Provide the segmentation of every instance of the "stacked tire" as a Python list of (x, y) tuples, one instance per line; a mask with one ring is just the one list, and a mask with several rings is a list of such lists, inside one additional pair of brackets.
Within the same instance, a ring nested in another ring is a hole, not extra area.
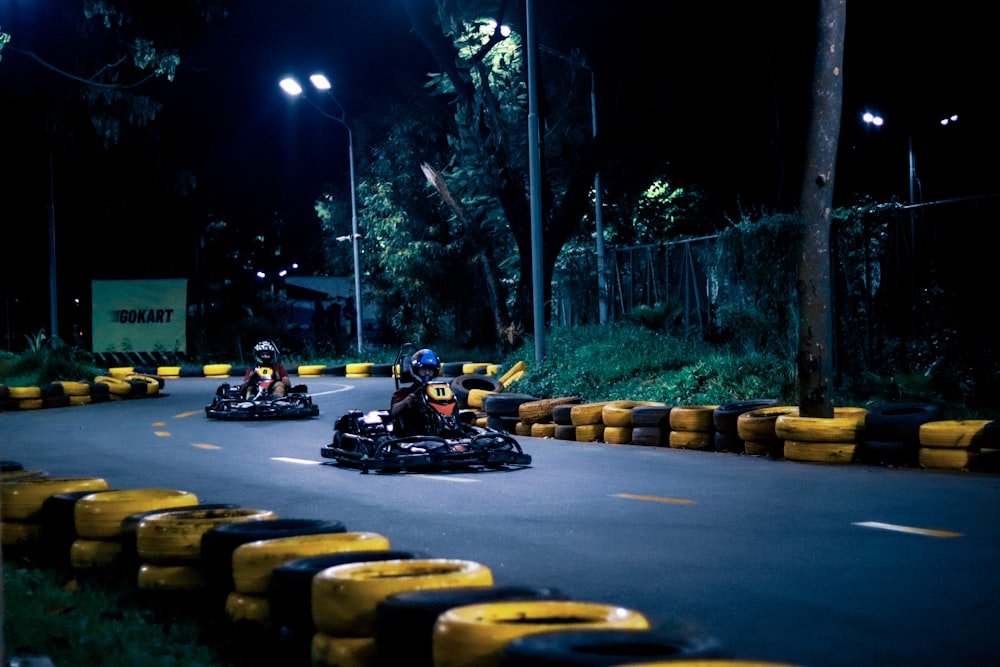
[(989, 420), (944, 420), (932, 421), (921, 424), (919, 428), (919, 439), (918, 462), (921, 468), (956, 470), (968, 470), (977, 466), (987, 429), (993, 422)]
[(876, 465), (889, 465), (915, 467), (919, 465), (918, 454), (920, 446), (920, 427), (926, 422), (942, 420), (942, 409), (937, 405), (930, 403), (911, 402), (882, 404), (871, 407), (865, 417), (865, 429), (856, 449), (856, 459), (861, 462)]
[(859, 439), (859, 434), (863, 433), (867, 410), (863, 408), (835, 408), (833, 417), (828, 418), (816, 417), (804, 417), (799, 415), (787, 414), (779, 416), (775, 423), (775, 435), (784, 440), (783, 451), (783, 458), (791, 461), (836, 464), (848, 464), (853, 462), (856, 445)]
[(669, 418), (671, 431), (669, 437), (669, 447), (677, 449), (688, 449), (702, 451), (714, 451), (714, 413), (719, 405), (688, 405), (672, 407)]

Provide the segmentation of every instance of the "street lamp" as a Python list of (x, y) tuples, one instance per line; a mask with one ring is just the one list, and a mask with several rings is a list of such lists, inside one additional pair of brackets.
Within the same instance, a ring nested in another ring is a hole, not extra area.
[[(915, 210), (917, 206), (919, 180), (916, 178), (915, 160), (913, 146), (912, 132), (908, 131), (907, 136), (909, 195), (910, 232), (915, 247)], [(862, 116), (863, 123), (879, 128), (885, 123), (884, 118), (867, 110)], [(939, 120), (939, 124), (943, 127), (955, 122), (959, 119), (957, 114), (953, 114)]]
[[(355, 325), (357, 341), (357, 351), (361, 355), (363, 346), (363, 327), (360, 268), (360, 255), (357, 213), (355, 175), (353, 145), (353, 134), (351, 128), (345, 121), (346, 112), (343, 107), (332, 93), (332, 85), (326, 76), (322, 74), (312, 74), (309, 79), (313, 86), (330, 97), (340, 110), (340, 116), (331, 115), (315, 104), (307, 97), (303, 97), (324, 116), (339, 123), (346, 129), (348, 136), (348, 147), (351, 199), (353, 256), (355, 291)], [(280, 87), (289, 95), (295, 97), (302, 95), (304, 91), (301, 85), (292, 77), (286, 77), (279, 82)]]

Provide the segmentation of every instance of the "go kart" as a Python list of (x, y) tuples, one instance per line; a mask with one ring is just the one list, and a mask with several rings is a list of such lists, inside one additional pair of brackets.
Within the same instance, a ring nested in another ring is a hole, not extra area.
[[(374, 471), (390, 472), (428, 470), (494, 468), (531, 465), (531, 456), (524, 453), (519, 443), (507, 432), (476, 425), (474, 411), (461, 409), (449, 383), (430, 380), (416, 386), (413, 391), (418, 397), (421, 435), (401, 435), (388, 410), (351, 411), (336, 420), (331, 443), (321, 447), (321, 457), (335, 460), (338, 465), (357, 468), (363, 473)], [(400, 350), (394, 365), (397, 391), (400, 384), (414, 381), (409, 364), (412, 344), (406, 344)]]
[(250, 382), (245, 392), (241, 392), (241, 385), (232, 386), (226, 382), (219, 386), (211, 404), (204, 408), (208, 418), (231, 421), (254, 420), (298, 419), (317, 416), (319, 412), (318, 406), (314, 405), (305, 385), (295, 385), (283, 396), (274, 395), (271, 388), (273, 383), (279, 380), (272, 377), (272, 369), (265, 367), (257, 367), (251, 375)]

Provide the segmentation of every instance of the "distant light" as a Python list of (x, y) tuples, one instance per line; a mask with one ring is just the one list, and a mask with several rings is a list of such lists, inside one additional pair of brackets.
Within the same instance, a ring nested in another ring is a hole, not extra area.
[(879, 127), (884, 124), (884, 120), (882, 117), (875, 115), (870, 112), (865, 112), (862, 117), (862, 119), (866, 124), (870, 124)]
[[(486, 26), (490, 35), (492, 35), (496, 30), (498, 25), (495, 20), (489, 20)], [(501, 25), (500, 30), (501, 36), (505, 38), (510, 36), (511, 32), (511, 28), (506, 25)]]
[(303, 90), (301, 86), (294, 78), (286, 77), (279, 82), (279, 86), (288, 94), (294, 96), (302, 94)]
[(943, 127), (950, 123), (958, 121), (958, 115), (956, 114), (951, 115), (951, 116), (941, 119), (940, 123)]
[(284, 277), (286, 276), (288, 272), (287, 269), (282, 269), (278, 274), (279, 277)]
[(257, 277), (261, 279), (267, 278), (266, 277), (266, 273), (262, 271), (257, 271), (256, 274)]
[(332, 89), (332, 84), (324, 74), (314, 74), (310, 76), (310, 81), (317, 90), (324, 91)]

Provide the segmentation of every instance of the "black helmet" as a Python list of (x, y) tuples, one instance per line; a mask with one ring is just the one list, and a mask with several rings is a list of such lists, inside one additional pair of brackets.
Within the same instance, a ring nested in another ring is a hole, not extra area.
[(266, 340), (258, 342), (253, 348), (254, 358), (258, 365), (268, 365), (278, 363), (279, 357), (279, 352), (277, 347), (272, 341)]
[(430, 369), (429, 379), (437, 376), (441, 368), (441, 364), (440, 360), (434, 351), (429, 349), (424, 348), (417, 351), (411, 358), (411, 366), (413, 375), (420, 377), (425, 376), (426, 370)]

